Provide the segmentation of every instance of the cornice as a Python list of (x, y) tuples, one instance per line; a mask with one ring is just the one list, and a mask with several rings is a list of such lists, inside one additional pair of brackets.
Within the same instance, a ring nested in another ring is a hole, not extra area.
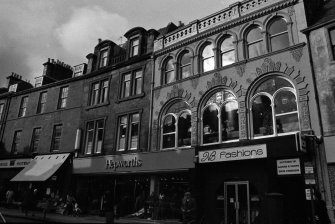
[(253, 13), (252, 14), (240, 17), (241, 18), (234, 19), (224, 24), (220, 25), (217, 26), (196, 35), (180, 41), (180, 42), (174, 44), (162, 49), (155, 52), (154, 51), (154, 56), (156, 57), (160, 56), (189, 44), (208, 37), (223, 31), (237, 26), (254, 20), (261, 17), (272, 13), (282, 9), (286, 8), (295, 4), (298, 0), (285, 0), (283, 1), (266, 7), (258, 10)]

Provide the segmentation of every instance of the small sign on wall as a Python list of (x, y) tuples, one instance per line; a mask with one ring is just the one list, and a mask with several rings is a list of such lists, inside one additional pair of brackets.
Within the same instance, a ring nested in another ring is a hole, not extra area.
[(301, 174), (300, 161), (299, 157), (294, 159), (289, 159), (281, 160), (277, 160), (277, 174), (280, 175), (286, 175)]

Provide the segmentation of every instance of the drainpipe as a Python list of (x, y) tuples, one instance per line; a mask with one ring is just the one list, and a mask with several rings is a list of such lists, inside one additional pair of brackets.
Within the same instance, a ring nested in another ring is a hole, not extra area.
[(151, 148), (152, 132), (152, 126), (153, 108), (153, 102), (154, 98), (153, 93), (154, 85), (155, 63), (155, 59), (154, 54), (152, 54), (151, 58), (152, 64), (153, 62), (152, 69), (152, 77), (150, 91), (151, 100), (150, 101), (149, 121), (149, 128), (148, 145), (148, 151), (151, 151), (152, 147)]
[[(324, 191), (325, 199), (328, 212), (331, 223), (335, 223), (335, 220), (331, 195), (330, 185), (328, 173), (328, 169), (326, 157), (325, 152), (325, 145), (321, 146), (321, 144), (315, 144), (317, 149), (315, 153), (317, 158), (316, 163), (319, 163), (320, 171), (320, 175), (322, 179), (322, 183), (323, 187), (322, 191)], [(308, 31), (304, 33), (306, 35), (309, 58), (309, 61), (311, 66), (313, 83), (312, 84), (316, 95), (315, 98), (317, 106), (318, 120), (318, 121), (320, 128), (320, 132), (321, 136), (324, 136), (320, 105), (320, 101), (318, 92), (316, 84), (316, 79), (314, 69), (310, 44), (309, 37), (310, 31)]]
[(7, 99), (6, 106), (4, 109), (4, 114), (2, 118), (2, 126), (0, 132), (0, 141), (3, 142), (2, 139), (3, 141), (3, 136), (7, 121), (8, 114), (10, 106), (12, 96), (11, 92)]

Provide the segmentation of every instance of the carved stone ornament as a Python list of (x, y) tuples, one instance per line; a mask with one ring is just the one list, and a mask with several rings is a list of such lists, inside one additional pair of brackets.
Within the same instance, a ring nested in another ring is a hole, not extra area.
[(296, 62), (299, 62), (303, 54), (303, 48), (301, 47), (290, 51), (292, 55), (292, 56)]

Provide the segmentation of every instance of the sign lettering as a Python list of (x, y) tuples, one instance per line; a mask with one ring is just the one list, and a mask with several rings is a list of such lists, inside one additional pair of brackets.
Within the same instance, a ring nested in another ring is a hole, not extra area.
[(267, 157), (267, 153), (266, 146), (265, 144), (261, 145), (257, 145), (241, 147), (234, 148), (222, 149), (206, 151), (200, 151), (199, 154), (199, 163), (219, 162), (224, 161), (242, 160), (253, 159), (265, 158)]
[(134, 159), (128, 160), (121, 160), (107, 159), (106, 162), (106, 169), (114, 169), (114, 171), (119, 168), (124, 168), (137, 167), (141, 167), (142, 165), (142, 160), (141, 160), (136, 157), (132, 158)]
[(298, 158), (294, 159), (278, 160), (277, 161), (277, 174), (280, 175), (288, 175), (297, 174), (301, 174), (300, 161)]

